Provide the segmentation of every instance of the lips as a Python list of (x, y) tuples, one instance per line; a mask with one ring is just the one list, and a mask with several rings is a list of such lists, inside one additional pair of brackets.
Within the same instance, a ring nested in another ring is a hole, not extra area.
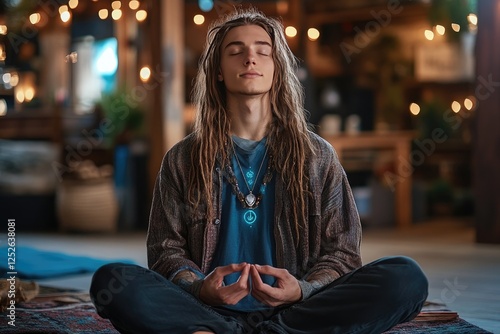
[(262, 76), (259, 72), (255, 71), (247, 71), (249, 72), (245, 72), (241, 74), (240, 73), (240, 77), (249, 78), (253, 78)]

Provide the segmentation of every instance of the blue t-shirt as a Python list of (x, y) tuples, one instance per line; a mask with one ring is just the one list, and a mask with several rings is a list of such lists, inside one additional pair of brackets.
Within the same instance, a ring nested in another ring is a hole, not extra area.
[[(263, 189), (262, 182), (268, 166), (268, 155), (264, 156), (266, 149), (266, 137), (260, 141), (252, 141), (233, 136), (235, 150), (249, 187), (254, 189), (252, 193), (256, 196), (263, 191), (263, 196), (257, 207), (253, 209), (244, 208), (235, 194), (232, 186), (226, 177), (224, 178), (222, 196), (222, 217), (218, 244), (212, 265), (212, 269), (219, 266), (244, 262), (255, 264), (276, 266), (274, 234), (273, 230), (274, 224), (274, 206), (275, 190), (274, 177)], [(269, 307), (258, 301), (249, 294), (237, 304), (225, 307), (246, 312), (264, 309)], [(250, 194), (235, 156), (232, 156), (232, 168), (237, 179), (240, 190), (245, 195)], [(235, 273), (225, 277), (224, 282), (226, 286), (238, 280), (240, 273)], [(265, 275), (261, 277), (264, 282), (270, 285), (274, 284), (276, 278)], [(259, 174), (258, 172), (263, 158), (265, 159)]]

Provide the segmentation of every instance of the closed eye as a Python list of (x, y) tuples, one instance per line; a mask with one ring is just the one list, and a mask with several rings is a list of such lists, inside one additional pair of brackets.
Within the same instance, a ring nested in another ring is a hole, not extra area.
[(271, 53), (271, 49), (267, 47), (261, 47), (256, 50), (258, 54), (265, 56), (269, 56)]

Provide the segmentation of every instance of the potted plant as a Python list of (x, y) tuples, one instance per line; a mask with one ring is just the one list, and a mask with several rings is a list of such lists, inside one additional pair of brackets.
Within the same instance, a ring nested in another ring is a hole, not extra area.
[(129, 144), (135, 139), (141, 136), (143, 132), (143, 127), (145, 118), (143, 110), (139, 107), (140, 102), (135, 99), (124, 89), (118, 89), (109, 93), (103, 93), (101, 98), (96, 104), (96, 108), (100, 117), (105, 119), (108, 125), (104, 134), (105, 146), (112, 148), (118, 145)]

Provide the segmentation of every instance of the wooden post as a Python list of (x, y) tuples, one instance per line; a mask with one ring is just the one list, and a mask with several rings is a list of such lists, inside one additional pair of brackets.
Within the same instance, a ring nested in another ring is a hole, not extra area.
[(159, 1), (151, 0), (150, 5), (151, 24), (150, 26), (152, 71), (161, 71), (155, 75), (162, 79), (158, 81), (159, 85), (153, 90), (153, 106), (149, 114), (148, 122), (150, 138), (150, 184), (152, 189), (164, 155), (172, 146), (184, 137), (185, 133), (184, 116), (185, 98), (184, 83), (185, 79), (184, 70), (184, 2), (180, 0)]
[(478, 6), (478, 30), (476, 44), (476, 82), (475, 95), (478, 105), (475, 115), (473, 153), (474, 151), (473, 164), (475, 203), (476, 242), (481, 243), (500, 243), (500, 178), (499, 174), (500, 168), (500, 132), (498, 128), (500, 121), (500, 113), (498, 109), (500, 101), (500, 47), (496, 42), (500, 37), (500, 2), (495, 0), (482, 0), (477, 2)]

